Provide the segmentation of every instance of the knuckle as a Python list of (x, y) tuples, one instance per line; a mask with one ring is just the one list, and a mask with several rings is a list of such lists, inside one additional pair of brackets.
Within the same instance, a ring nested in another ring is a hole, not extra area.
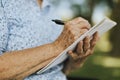
[(67, 22), (64, 24), (69, 26), (72, 25), (73, 25), (74, 21), (75, 20), (71, 20)]
[(97, 45), (96, 44), (95, 40), (93, 43), (93, 46)]
[(83, 20), (87, 23), (89, 23), (89, 21), (87, 20)]
[(91, 49), (88, 53), (88, 56), (93, 54)]
[(81, 17), (79, 17), (79, 19), (85, 22), (87, 22), (89, 21)]
[(83, 43), (82, 39), (79, 43), (79, 45), (83, 44)]
[(83, 44), (83, 41), (80, 41), (78, 44), (78, 49), (80, 49), (80, 51)]
[(78, 17), (77, 19), (85, 21), (86, 19), (82, 17)]
[(85, 21), (82, 21), (80, 22), (82, 26), (88, 27), (90, 24), (89, 23)]
[(66, 27), (71, 26), (70, 23), (71, 22), (66, 22), (65, 25)]
[(84, 19), (82, 17), (78, 17), (75, 19), (79, 20)]
[(89, 36), (85, 37), (83, 41), (86, 42), (87, 41), (88, 42), (89, 41), (89, 37), (87, 37)]
[(69, 31), (73, 30), (71, 29), (72, 27), (73, 26), (68, 23), (66, 23), (65, 26), (65, 28)]
[(90, 25), (88, 21), (86, 20), (84, 21), (87, 26)]
[(84, 19), (82, 20), (86, 23), (89, 23), (88, 20)]
[(85, 19), (81, 17), (78, 17), (73, 20), (77, 21), (85, 21)]
[(84, 26), (90, 28), (91, 26), (88, 20), (86, 20), (82, 21), (84, 22)]
[(84, 22), (83, 26), (85, 27), (89, 27), (89, 24), (88, 24)]

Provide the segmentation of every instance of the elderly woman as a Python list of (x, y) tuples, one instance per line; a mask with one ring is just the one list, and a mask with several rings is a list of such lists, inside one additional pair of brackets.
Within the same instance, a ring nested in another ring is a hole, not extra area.
[(81, 66), (84, 62), (87, 56), (88, 56), (93, 53), (94, 47), (96, 43), (98, 36), (97, 32), (93, 35), (93, 39), (91, 41), (88, 35), (84, 40), (79, 42), (78, 45), (74, 51), (70, 51), (67, 53), (71, 56), (65, 64), (63, 67), (63, 63), (60, 64), (54, 67), (39, 75), (35, 74), (36, 72), (37, 71), (46, 65), (57, 56), (80, 36), (87, 31), (90, 27), (89, 23), (84, 19), (82, 18), (76, 18), (72, 20), (65, 23), (64, 27), (60, 26), (57, 25), (50, 21), (53, 19), (59, 19), (58, 15), (53, 14), (53, 9), (49, 3), (45, 0), (44, 1), (40, 0), (0, 0), (0, 80), (17, 80), (21, 79), (28, 80), (66, 80), (66, 78), (63, 72), (62, 71), (63, 69), (66, 73), (70, 73), (67, 71), (71, 71), (71, 68)]

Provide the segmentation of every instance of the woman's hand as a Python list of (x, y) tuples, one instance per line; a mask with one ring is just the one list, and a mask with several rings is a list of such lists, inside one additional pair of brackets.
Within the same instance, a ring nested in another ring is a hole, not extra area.
[[(77, 48), (73, 51), (69, 51), (68, 54), (70, 55), (69, 59), (65, 62), (65, 66), (63, 70), (67, 75), (70, 71), (71, 71), (75, 69), (80, 67), (84, 62), (88, 56), (92, 54), (94, 50), (94, 46), (95, 46), (98, 39), (98, 33), (96, 32), (93, 36), (93, 37), (90, 41), (90, 37), (88, 36), (82, 41), (80, 41), (76, 47)], [(69, 21), (66, 23), (65, 24), (64, 29), (62, 33), (56, 41), (55, 40), (56, 45), (59, 45), (62, 49), (63, 47), (63, 50), (67, 48), (70, 45), (83, 34), (90, 29), (90, 25), (88, 21), (80, 17), (74, 19), (70, 21)]]
[[(88, 35), (83, 41), (80, 41), (76, 47), (77, 48), (73, 51), (69, 51), (68, 53), (70, 56), (68, 60), (66, 62), (65, 60), (65, 65), (63, 71), (67, 74), (73, 70), (80, 67), (84, 62), (89, 55), (93, 54), (94, 48), (98, 39), (98, 33), (96, 32), (93, 36), (92, 40)], [(80, 17), (74, 19), (70, 21), (69, 21), (66, 23), (65, 24), (64, 29), (62, 33), (56, 41), (55, 40), (56, 45), (60, 45), (58, 46), (63, 49), (63, 50), (67, 48), (69, 46), (77, 39), (83, 34), (90, 29), (90, 25), (88, 21)]]
[(94, 48), (96, 44), (97, 40), (98, 42), (99, 35), (98, 37), (98, 32), (94, 33), (92, 40), (89, 36), (88, 36), (84, 38), (84, 40), (79, 42), (76, 49), (73, 51), (69, 51), (68, 53), (72, 59), (73, 61), (77, 61), (77, 62), (81, 61), (87, 57), (88, 56), (92, 54), (93, 54)]
[(65, 64), (63, 72), (64, 70), (65, 74), (68, 74), (72, 71), (81, 67), (82, 67), (83, 64), (87, 58), (89, 56), (93, 54), (94, 48), (96, 44), (96, 43), (98, 40), (99, 39), (98, 32), (96, 32), (93, 36), (92, 40), (88, 35), (83, 41), (81, 41), (79, 42), (75, 50), (73, 51), (69, 51), (68, 53), (70, 57), (69, 56), (68, 60), (66, 60)]
[(90, 25), (88, 21), (80, 17), (79, 17), (77, 18), (76, 18), (72, 20), (65, 23), (64, 29), (62, 33), (56, 41), (55, 40), (56, 45), (58, 45), (63, 48), (63, 51), (65, 49), (70, 45), (84, 33), (90, 29)]

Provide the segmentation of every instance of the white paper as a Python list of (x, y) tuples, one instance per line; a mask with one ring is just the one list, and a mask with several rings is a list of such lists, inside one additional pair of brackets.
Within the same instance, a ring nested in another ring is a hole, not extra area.
[(87, 36), (91, 36), (91, 38), (93, 34), (94, 34), (97, 30), (99, 34), (101, 37), (101, 35), (109, 30), (116, 25), (116, 22), (113, 21), (107, 18), (106, 18), (101, 21), (101, 22), (94, 26), (88, 31), (81, 36), (79, 37), (81, 38), (79, 38), (72, 44), (60, 54), (53, 60), (47, 65), (36, 73), (39, 74), (40, 74), (53, 67), (61, 63), (66, 59), (67, 59), (68, 56), (67, 53), (69, 50), (74, 50), (74, 49), (78, 43), (78, 42), (82, 40)]

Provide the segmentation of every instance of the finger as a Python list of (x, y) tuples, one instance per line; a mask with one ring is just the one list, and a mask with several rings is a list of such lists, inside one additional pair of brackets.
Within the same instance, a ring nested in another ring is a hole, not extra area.
[(86, 29), (81, 29), (80, 33), (83, 34), (89, 30)]
[(78, 27), (80, 29), (85, 29), (89, 30), (90, 29), (90, 25), (88, 21), (82, 21), (80, 22), (76, 24), (75, 23), (75, 27)]
[(87, 29), (83, 29), (79, 30), (80, 29), (75, 29), (75, 33), (77, 38), (78, 38), (83, 34), (88, 31)]
[(79, 56), (79, 59), (81, 59), (85, 58), (90, 55), (91, 55), (91, 50), (89, 48), (84, 55)]
[(84, 43), (83, 47), (83, 51), (86, 52), (90, 47), (90, 37), (89, 36), (85, 37), (85, 39), (83, 41), (83, 45)]
[(70, 21), (69, 22), (74, 25), (75, 24), (76, 24), (82, 21), (88, 21), (86, 20), (85, 19), (81, 17), (78, 17)]
[(76, 51), (76, 52), (78, 55), (83, 54), (83, 41), (80, 41), (78, 44)]
[(97, 41), (98, 41), (99, 38), (98, 33), (99, 32), (97, 32), (93, 34), (93, 37), (91, 41), (90, 42), (90, 46), (91, 50), (94, 49), (95, 46)]
[(88, 49), (85, 54), (80, 55), (77, 60), (77, 62), (81, 63), (85, 63), (84, 62), (87, 58), (87, 57), (91, 55), (91, 51), (92, 50)]
[(69, 56), (74, 60), (77, 60), (78, 59), (78, 55), (76, 53), (72, 53), (74, 52), (70, 50), (71, 51), (68, 51)]
[(83, 57), (87, 57), (91, 55), (92, 53), (93, 52), (89, 49), (88, 49)]
[(83, 29), (79, 30), (80, 29), (76, 29), (74, 33), (75, 35), (76, 33), (75, 38), (76, 39), (77, 39), (83, 34), (88, 31), (87, 29)]

